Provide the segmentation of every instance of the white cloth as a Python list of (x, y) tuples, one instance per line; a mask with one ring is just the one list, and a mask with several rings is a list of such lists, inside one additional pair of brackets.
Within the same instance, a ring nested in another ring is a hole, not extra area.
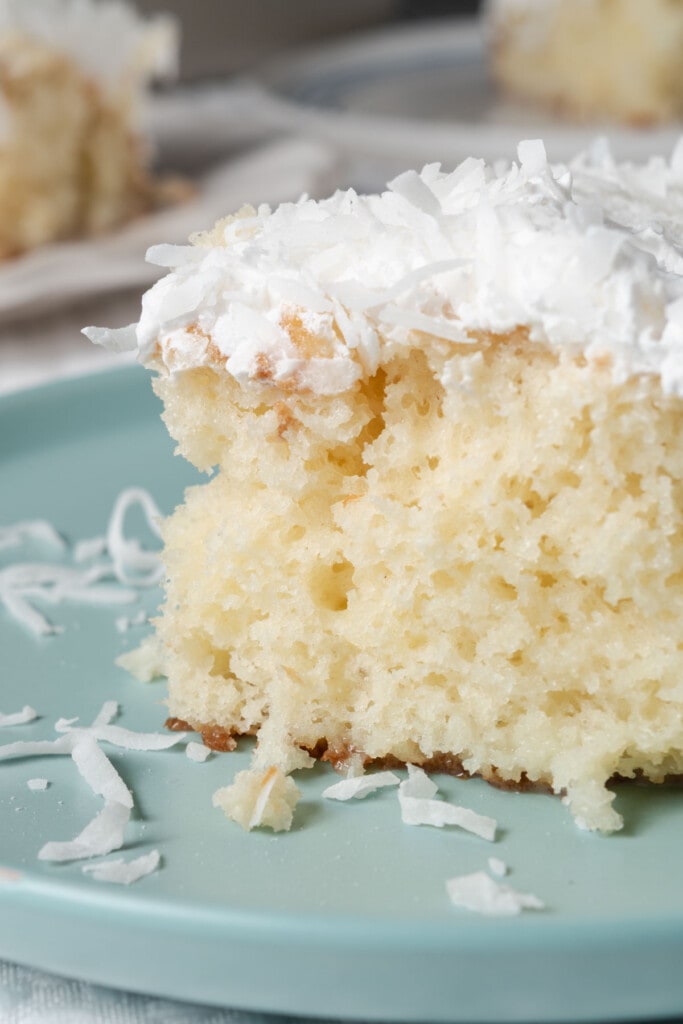
[[(4, 1024), (291, 1024), (294, 1018), (253, 1013), (240, 1010), (203, 1007), (125, 993), (101, 987), (61, 978), (31, 969), (0, 962), (0, 1021)], [(316, 1024), (316, 1020), (306, 1018), (306, 1024)]]

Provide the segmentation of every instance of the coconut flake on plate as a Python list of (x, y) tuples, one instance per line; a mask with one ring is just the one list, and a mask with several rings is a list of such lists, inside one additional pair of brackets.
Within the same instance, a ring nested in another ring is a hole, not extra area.
[(53, 741), (45, 740), (30, 740), (18, 741), (8, 744), (0, 745), (0, 761), (25, 757), (52, 755), (71, 755), (75, 741), (71, 735), (66, 734)]
[(61, 631), (60, 627), (55, 626), (32, 604), (36, 600), (55, 605), (67, 601), (93, 605), (112, 605), (129, 603), (137, 599), (137, 591), (131, 588), (123, 588), (116, 583), (101, 583), (112, 576), (111, 566), (101, 565), (84, 568), (75, 568), (57, 563), (17, 563), (0, 570), (0, 600), (11, 615), (30, 630), (40, 636)]
[(152, 497), (147, 491), (141, 488), (127, 488), (118, 495), (108, 525), (106, 538), (108, 552), (112, 560), (117, 579), (122, 583), (137, 586), (153, 586), (160, 582), (163, 577), (164, 569), (157, 552), (144, 549), (137, 539), (126, 538), (124, 534), (124, 523), (127, 512), (136, 505), (140, 506), (150, 530), (160, 538), (159, 522), (163, 517)]
[(54, 724), (55, 731), (61, 733), (68, 732), (73, 725), (79, 721), (78, 716), (70, 719), (60, 718)]
[(27, 520), (15, 523), (8, 526), (0, 527), (0, 550), (12, 547), (20, 546), (27, 541), (33, 541), (51, 546), (60, 551), (65, 550), (66, 542), (50, 522), (43, 520)]
[(203, 744), (193, 741), (187, 743), (185, 752), (188, 759), (195, 762), (203, 764), (211, 754), (211, 750)]
[(166, 750), (185, 738), (185, 734), (166, 735), (154, 733), (139, 733), (110, 724), (120, 708), (116, 701), (106, 701), (90, 726), (77, 726), (78, 719), (59, 719), (54, 728), (61, 734), (54, 741), (22, 741), (0, 746), (0, 760), (37, 755), (54, 754), (70, 754), (84, 780), (95, 794), (105, 798), (105, 806), (74, 840), (63, 842), (47, 842), (39, 852), (39, 858), (44, 860), (67, 861), (107, 854), (123, 846), (125, 829), (134, 803), (132, 794), (99, 746), (99, 742), (107, 742), (124, 749), (142, 751)]
[(7, 714), (0, 713), (0, 727), (9, 727), (28, 723), (33, 721), (38, 717), (38, 713), (30, 706), (26, 704), (21, 711)]
[(49, 780), (42, 778), (32, 778), (27, 781), (27, 786), (29, 790), (34, 791), (46, 791), (49, 785)]
[(499, 877), (503, 877), (507, 875), (508, 871), (508, 866), (502, 859), (495, 857), (488, 857), (488, 866), (491, 873)]
[(118, 803), (130, 809), (133, 805), (133, 795), (125, 784), (109, 759), (100, 748), (94, 736), (86, 735), (75, 744), (71, 756), (84, 780), (95, 794), (103, 797), (106, 802)]
[(348, 779), (355, 778), (363, 775), (365, 770), (365, 757), (359, 752), (354, 752), (347, 761), (347, 765), (345, 777)]
[(38, 859), (56, 862), (64, 862), (105, 855), (123, 846), (125, 829), (130, 819), (131, 811), (129, 807), (115, 801), (105, 803), (104, 807), (72, 841), (50, 841), (41, 848), (38, 854)]
[[(439, 828), (449, 825), (454, 825), (479, 836), (488, 841), (494, 841), (497, 824), (495, 819), (482, 815), (470, 809), (441, 800), (432, 799), (436, 789), (435, 784), (419, 769), (414, 768), (407, 780), (400, 783), (398, 792), (402, 821), (410, 825), (427, 825)], [(414, 795), (428, 792), (433, 795)]]
[(92, 537), (77, 541), (73, 548), (73, 559), (75, 563), (79, 564), (90, 561), (105, 554), (107, 549), (106, 542), (106, 538), (102, 536)]
[[(101, 726), (108, 725), (117, 717), (120, 709), (117, 701), (111, 700), (105, 702), (93, 721), (93, 727), (97, 728)], [(73, 719), (72, 722), (78, 721), (78, 719)]]
[(407, 767), (408, 776), (402, 783), (399, 792), (399, 796), (429, 799), (438, 793), (438, 786), (427, 774), (421, 767), (410, 764)]
[(36, 635), (40, 636), (55, 635), (63, 632), (63, 627), (53, 624), (43, 615), (35, 609), (25, 600), (20, 596), (10, 591), (2, 591), (0, 586), (0, 602), (9, 614), (17, 623)]
[(92, 734), (95, 738), (126, 750), (143, 751), (158, 751), (168, 749), (183, 740), (186, 734), (181, 732), (170, 735), (159, 733), (144, 733), (138, 732), (114, 725), (91, 726)]
[(322, 794), (324, 798), (340, 801), (346, 801), (352, 799), (363, 799), (371, 793), (381, 788), (398, 785), (401, 781), (395, 773), (388, 771), (372, 774), (348, 777), (337, 782), (325, 789)]
[(158, 849), (129, 861), (122, 859), (83, 865), (81, 870), (98, 881), (129, 885), (157, 870), (161, 859)]
[[(137, 599), (140, 588), (157, 585), (163, 576), (163, 568), (157, 551), (145, 548), (138, 539), (124, 536), (124, 521), (130, 507), (139, 505), (151, 531), (158, 536), (161, 514), (150, 494), (142, 488), (127, 488), (118, 495), (109, 518), (106, 537), (95, 537), (81, 541), (70, 547), (51, 524), (43, 520), (20, 522), (0, 528), (0, 549), (17, 547), (29, 538), (54, 547), (59, 560), (52, 562), (16, 562), (0, 569), (0, 602), (14, 620), (36, 635), (45, 636), (62, 632), (62, 627), (55, 624), (36, 606), (36, 602), (56, 605), (69, 601), (92, 606), (129, 604)], [(142, 611), (133, 616), (119, 619), (120, 629), (143, 623), (147, 617)], [(70, 556), (72, 564), (65, 564), (65, 552)], [(101, 558), (105, 561), (92, 561)]]
[(450, 900), (455, 906), (489, 916), (511, 916), (520, 914), (523, 909), (544, 909), (545, 904), (535, 895), (518, 891), (508, 885), (496, 881), (484, 872), (480, 871), (467, 875), (457, 876), (447, 880), (446, 885)]

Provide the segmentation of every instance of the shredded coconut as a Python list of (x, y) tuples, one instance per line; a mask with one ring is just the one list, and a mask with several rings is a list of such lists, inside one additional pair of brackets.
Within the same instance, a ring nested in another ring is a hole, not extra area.
[(55, 861), (70, 861), (106, 854), (121, 847), (134, 802), (132, 794), (99, 746), (99, 742), (106, 742), (123, 749), (143, 751), (166, 750), (185, 739), (185, 733), (167, 734), (149, 734), (136, 732), (111, 724), (119, 709), (116, 701), (106, 701), (90, 726), (77, 726), (78, 719), (59, 718), (54, 729), (60, 734), (56, 740), (20, 741), (0, 746), (0, 760), (24, 757), (51, 755), (70, 755), (84, 780), (94, 793), (104, 798), (104, 807), (79, 835), (68, 841), (52, 841), (45, 844), (39, 852), (39, 859)]
[[(525, 325), (531, 342), (610, 361), (616, 380), (643, 374), (660, 376), (665, 393), (683, 395), (683, 182), (678, 154), (668, 162), (656, 157), (641, 165), (616, 163), (605, 145), (599, 143), (567, 165), (550, 165), (539, 139), (520, 143), (518, 162), (503, 166), (469, 158), (449, 174), (435, 164), (398, 176), (381, 195), (358, 196), (352, 189), (319, 202), (310, 199), (248, 211), (249, 231), (242, 216), (229, 220), (195, 245), (151, 250), (147, 258), (175, 268), (146, 293), (138, 326), (113, 333), (89, 327), (85, 332), (96, 344), (136, 349), (142, 363), (174, 373), (219, 361), (243, 385), (262, 380), (258, 370), (266, 356), (274, 383), (287, 383), (322, 394), (341, 393), (414, 340), (414, 331), (424, 331), (459, 345), (474, 343), (479, 332), (503, 334)], [(327, 345), (327, 357), (302, 358), (286, 327), (293, 305), (316, 313), (315, 335)]]
[(32, 778), (27, 781), (27, 787), (32, 791), (46, 791), (49, 785), (49, 780), (42, 778)]
[(130, 488), (125, 490), (117, 497), (111, 516), (107, 532), (107, 549), (112, 561), (115, 574), (120, 583), (136, 586), (154, 586), (163, 578), (163, 568), (157, 552), (144, 550), (137, 539), (127, 539), (124, 535), (123, 527), (126, 514), (133, 507), (137, 505), (143, 510), (149, 528), (160, 538), (159, 522), (162, 516), (156, 504), (148, 492), (141, 488)]
[(78, 564), (89, 561), (106, 554), (107, 546), (105, 537), (95, 537), (81, 540), (76, 543), (73, 548), (73, 561)]
[(98, 881), (129, 885), (157, 870), (161, 859), (159, 851), (155, 850), (130, 861), (120, 859), (98, 863), (83, 865), (82, 871)]
[(7, 727), (30, 723), (38, 717), (38, 713), (31, 706), (27, 705), (19, 712), (6, 714), (0, 713), (0, 727)]
[(491, 841), (495, 839), (497, 824), (495, 820), (466, 808), (441, 800), (435, 800), (432, 796), (414, 795), (414, 793), (434, 792), (434, 784), (421, 770), (413, 767), (412, 773), (399, 786), (398, 795), (403, 823), (411, 825), (428, 825), (439, 828), (449, 825), (453, 825), (473, 833), (486, 840)]
[(494, 880), (484, 872), (477, 872), (472, 874), (454, 877), (448, 880), (446, 884), (450, 900), (456, 906), (488, 916), (510, 916), (519, 914), (523, 909), (544, 909), (544, 903), (535, 895), (521, 892)]
[(492, 874), (501, 877), (506, 876), (508, 869), (507, 865), (502, 859), (495, 857), (488, 857), (488, 863), (489, 869)]
[[(157, 551), (143, 548), (138, 539), (125, 537), (123, 529), (125, 517), (131, 507), (139, 504), (151, 530), (158, 536), (161, 514), (151, 496), (140, 487), (123, 490), (117, 497), (110, 517), (106, 539), (94, 538), (81, 542), (70, 548), (53, 526), (43, 520), (27, 521), (0, 528), (0, 548), (20, 547), (28, 541), (39, 541), (52, 547), (59, 561), (49, 562), (15, 562), (0, 569), (0, 603), (15, 620), (36, 635), (45, 636), (62, 632), (62, 626), (52, 623), (35, 604), (57, 605), (68, 602), (90, 605), (114, 606), (131, 603), (137, 599), (139, 589), (157, 585), (163, 576), (163, 568)], [(131, 625), (141, 624), (147, 616), (141, 611), (124, 621)], [(72, 565), (64, 564), (64, 553), (71, 555)], [(86, 564), (102, 556), (104, 561)]]
[(20, 522), (4, 527), (0, 527), (0, 550), (13, 547), (20, 546), (29, 541), (37, 542), (54, 548), (59, 551), (65, 550), (66, 542), (50, 523), (44, 520), (29, 520)]
[(321, 795), (329, 799), (340, 801), (346, 801), (353, 798), (361, 799), (380, 788), (398, 785), (401, 781), (395, 773), (388, 771), (368, 775), (348, 777), (326, 788)]
[(72, 841), (49, 841), (38, 852), (38, 859), (57, 862), (64, 862), (104, 855), (118, 849), (123, 845), (125, 829), (129, 821), (131, 812), (128, 806), (113, 801), (105, 803), (104, 807)]

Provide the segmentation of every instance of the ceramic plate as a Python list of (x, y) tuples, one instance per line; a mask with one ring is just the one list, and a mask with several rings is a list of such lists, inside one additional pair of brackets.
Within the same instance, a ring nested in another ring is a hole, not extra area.
[[(334, 774), (327, 767), (300, 774), (303, 800), (291, 833), (243, 832), (211, 806), (211, 794), (248, 763), (248, 748), (193, 764), (180, 746), (161, 753), (107, 751), (136, 797), (123, 854), (127, 859), (158, 847), (163, 858), (160, 870), (127, 888), (94, 881), (76, 864), (51, 865), (36, 859), (45, 841), (73, 838), (101, 807), (68, 759), (47, 756), (0, 763), (0, 958), (128, 990), (264, 1011), (407, 1021), (570, 1021), (672, 1017), (683, 1013), (683, 877), (678, 867), (683, 833), (683, 793), (672, 789), (621, 787), (616, 801), (627, 822), (624, 832), (607, 838), (578, 831), (560, 801), (546, 796), (500, 793), (481, 782), (439, 777), (442, 794), (499, 819), (499, 839), (493, 844), (456, 830), (402, 826), (394, 789), (345, 805), (324, 800), (320, 794)], [(71, 540), (101, 534), (118, 491), (133, 484), (148, 487), (164, 510), (171, 510), (195, 475), (172, 451), (144, 370), (132, 368), (11, 396), (0, 401), (0, 524), (44, 516)], [(8, 713), (30, 703), (41, 715), (31, 724), (0, 729), (0, 743), (53, 737), (57, 717), (91, 720), (106, 699), (121, 702), (120, 724), (139, 730), (163, 730), (164, 682), (140, 684), (114, 665), (116, 655), (140, 642), (144, 627), (120, 634), (114, 624), (120, 608), (49, 608), (65, 632), (37, 640), (0, 609), (1, 711)], [(509, 884), (542, 898), (547, 908), (512, 918), (484, 918), (449, 905), (446, 878), (486, 868), (491, 854), (509, 864)], [(26, 782), (36, 776), (50, 779), (46, 792), (32, 792)], [(160, 595), (148, 592), (143, 606), (151, 611)], [(6, 548), (0, 566), (12, 560)]]
[(513, 158), (519, 139), (543, 137), (552, 160), (567, 160), (599, 134), (609, 135), (615, 154), (622, 159), (642, 159), (654, 152), (670, 153), (681, 131), (681, 125), (652, 130), (633, 130), (612, 126), (580, 126), (564, 123), (522, 105), (503, 101), (489, 75), (485, 38), (479, 21), (449, 19), (406, 25), (357, 35), (346, 41), (297, 53), (263, 69), (259, 77), (281, 105), (280, 122), (329, 141), (348, 152), (358, 162), (355, 172), (365, 174), (367, 187), (380, 188), (389, 173), (438, 160), (450, 166), (467, 157)]

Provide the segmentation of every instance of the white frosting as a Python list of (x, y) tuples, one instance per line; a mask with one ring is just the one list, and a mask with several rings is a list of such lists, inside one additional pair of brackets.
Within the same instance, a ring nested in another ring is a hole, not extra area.
[[(174, 269), (146, 293), (138, 326), (113, 332), (85, 329), (91, 340), (118, 348), (137, 348), (141, 362), (175, 372), (224, 359), (227, 371), (241, 381), (257, 378), (265, 356), (273, 379), (328, 395), (346, 390), (403, 347), (416, 345), (416, 330), (456, 343), (474, 345), (476, 331), (505, 333), (521, 325), (528, 329), (531, 342), (611, 363), (616, 381), (637, 374), (658, 374), (667, 393), (683, 394), (683, 141), (669, 161), (657, 156), (644, 165), (616, 164), (603, 142), (567, 166), (549, 166), (541, 141), (521, 142), (518, 163), (492, 167), (470, 158), (449, 174), (434, 165), (399, 175), (382, 195), (358, 196), (352, 189), (320, 202), (305, 198), (272, 211), (266, 206), (230, 221), (222, 229), (222, 243), (156, 247), (147, 255), (151, 261)], [(325, 355), (308, 359), (298, 351), (281, 322), (304, 309), (303, 327), (326, 342)], [(477, 369), (471, 361), (461, 369), (446, 366), (444, 386), (457, 386)]]
[(141, 19), (132, 6), (122, 0), (0, 0), (0, 35), (25, 35), (65, 54), (107, 89), (113, 90), (157, 76), (174, 74), (176, 70), (178, 36), (176, 22), (168, 16), (159, 16), (147, 21)]

